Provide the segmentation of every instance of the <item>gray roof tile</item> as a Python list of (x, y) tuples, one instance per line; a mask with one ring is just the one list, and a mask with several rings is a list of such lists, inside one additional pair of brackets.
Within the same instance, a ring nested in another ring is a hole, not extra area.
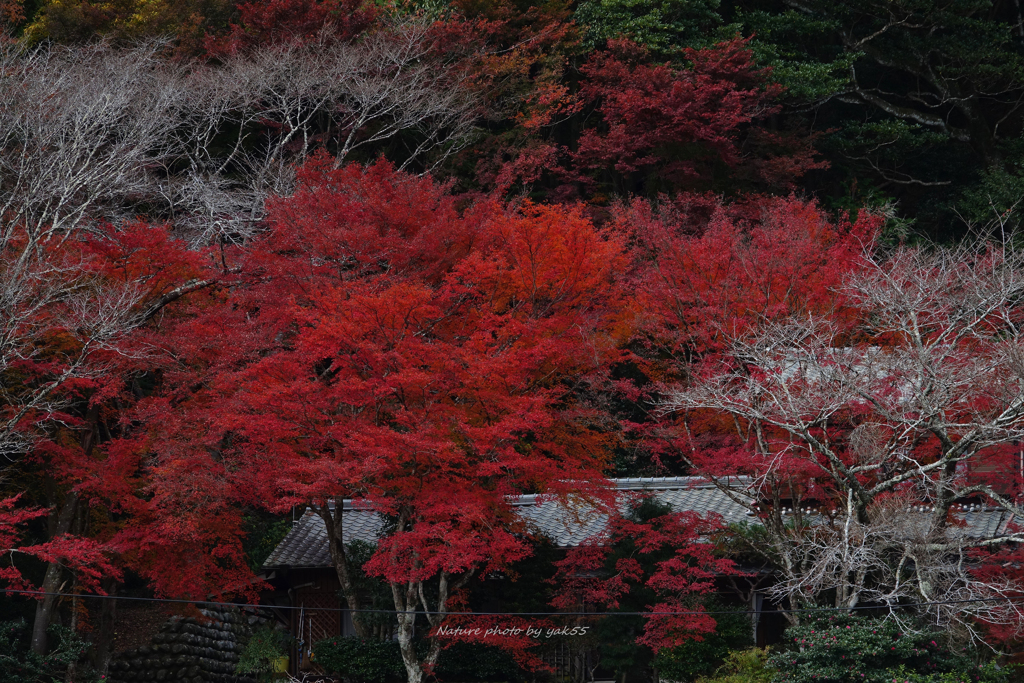
[(967, 511), (960, 515), (965, 523), (966, 535), (971, 538), (992, 538), (1004, 534), (1009, 523), (1014, 515), (999, 509), (986, 509), (988, 510)]
[[(702, 515), (713, 513), (720, 515), (726, 524), (731, 524), (755, 521), (744, 508), (705, 480), (695, 477), (635, 478), (613, 480), (620, 491), (648, 491), (678, 512), (692, 511)], [(524, 521), (533, 532), (548, 538), (558, 547), (573, 547), (600, 533), (607, 523), (607, 517), (585, 502), (568, 508), (558, 501), (536, 496), (528, 495), (517, 499), (516, 504)], [(316, 513), (307, 510), (266, 560), (264, 568), (332, 567), (324, 523)], [(965, 523), (965, 535), (972, 538), (990, 538), (1003, 533), (1012, 516), (1000, 510), (983, 508), (959, 513)], [(350, 505), (347, 500), (343, 518), (343, 533), (346, 544), (356, 539), (375, 544), (383, 523), (375, 512), (364, 509), (349, 509)], [(623, 493), (623, 507), (628, 494)]]
[[(278, 545), (264, 563), (264, 568), (290, 567), (294, 568), (327, 567), (332, 566), (327, 539), (326, 529), (322, 517), (308, 509)], [(357, 540), (376, 543), (381, 524), (381, 520), (375, 512), (367, 510), (346, 510), (343, 514), (343, 539), (347, 543)]]
[[(522, 517), (531, 530), (550, 539), (556, 545), (562, 547), (576, 546), (603, 531), (608, 517), (585, 503), (572, 507), (563, 506), (558, 501), (530, 495), (519, 498), (516, 503)], [(613, 480), (620, 491), (651, 491), (656, 498), (669, 504), (676, 511), (692, 511), (702, 515), (712, 512), (721, 515), (726, 523), (749, 521), (744, 508), (731, 500), (705, 480), (695, 477), (675, 477), (671, 478), (633, 478)], [(308, 509), (263, 564), (265, 568), (331, 567), (325, 524), (318, 515)], [(343, 514), (343, 534), (346, 543), (357, 540), (375, 543), (382, 524), (374, 511), (347, 508)]]

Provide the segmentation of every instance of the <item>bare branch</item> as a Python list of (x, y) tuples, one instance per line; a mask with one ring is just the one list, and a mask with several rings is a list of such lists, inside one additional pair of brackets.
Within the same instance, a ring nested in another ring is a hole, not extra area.
[[(729, 415), (759, 435), (750, 446), (754, 480), (760, 483), (760, 500), (749, 499), (747, 489), (732, 497), (762, 519), (766, 533), (763, 551), (781, 565), (784, 578), (773, 590), (776, 597), (807, 604), (834, 590), (836, 606), (850, 608), (863, 601), (889, 605), (934, 601), (937, 597), (977, 600), (1018, 592), (1024, 585), (987, 584), (973, 578), (967, 556), (972, 549), (1020, 541), (1023, 535), (1001, 525), (991, 534), (979, 534), (958, 502), (981, 497), (1004, 519), (1024, 512), (1013, 492), (1024, 483), (1010, 476), (1005, 490), (972, 480), (971, 466), (993, 447), (1024, 439), (1024, 340), (1020, 339), (1024, 310), (1024, 255), (1005, 246), (974, 242), (950, 249), (898, 249), (884, 257), (865, 253), (862, 267), (844, 285), (848, 305), (861, 311), (861, 324), (855, 331), (826, 316), (765, 323), (747, 335), (720, 332), (732, 345), (726, 359), (692, 374), (691, 383), (672, 392), (661, 410), (668, 412), (708, 410)], [(1022, 616), (1013, 604), (996, 601), (927, 609), (930, 620), (976, 638), (973, 620), (980, 617), (993, 623), (1020, 625)], [(821, 511), (783, 513), (773, 508), (804, 487)]]

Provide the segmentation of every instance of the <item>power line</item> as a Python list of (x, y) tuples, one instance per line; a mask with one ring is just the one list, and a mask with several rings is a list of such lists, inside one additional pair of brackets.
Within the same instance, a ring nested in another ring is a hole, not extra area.
[[(730, 610), (651, 612), (472, 612), (410, 610), (405, 612), (393, 609), (358, 609), (318, 607), (314, 611), (394, 614), (403, 613), (456, 616), (496, 616), (517, 617), (524, 616), (543, 617), (576, 616), (598, 617), (615, 616), (677, 616), (731, 614), (755, 614), (776, 613), (783, 614), (806, 613), (848, 612), (860, 610), (901, 609), (905, 608), (976, 603), (1013, 602), (1024, 600), (1024, 595), (957, 600), (944, 600), (886, 605), (860, 605), (852, 607), (821, 607), (763, 610)], [(183, 604), (222, 606), (241, 608), (268, 608), (284, 610), (299, 610), (307, 608), (300, 606), (191, 600), (183, 599), (151, 598), (95, 594), (34, 591), (15, 589), (0, 589), (7, 594), (103, 599)]]

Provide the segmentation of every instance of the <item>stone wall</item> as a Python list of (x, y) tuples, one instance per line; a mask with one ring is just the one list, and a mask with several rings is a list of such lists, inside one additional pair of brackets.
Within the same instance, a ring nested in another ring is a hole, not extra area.
[(236, 674), (235, 669), (246, 642), (254, 630), (268, 623), (266, 615), (229, 608), (199, 609), (204, 619), (176, 616), (169, 619), (148, 645), (113, 655), (109, 666), (108, 679), (112, 683), (143, 683), (149, 681), (172, 683), (255, 683), (255, 678)]

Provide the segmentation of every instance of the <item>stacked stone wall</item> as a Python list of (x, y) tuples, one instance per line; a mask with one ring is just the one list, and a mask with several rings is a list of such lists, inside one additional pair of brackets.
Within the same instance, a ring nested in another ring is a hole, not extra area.
[(176, 616), (169, 619), (154, 637), (149, 645), (115, 654), (110, 663), (108, 679), (113, 683), (144, 683), (157, 680), (162, 683), (256, 683), (252, 677), (235, 673), (240, 655), (254, 630), (268, 623), (265, 615), (232, 608), (220, 609), (200, 609), (203, 619)]

